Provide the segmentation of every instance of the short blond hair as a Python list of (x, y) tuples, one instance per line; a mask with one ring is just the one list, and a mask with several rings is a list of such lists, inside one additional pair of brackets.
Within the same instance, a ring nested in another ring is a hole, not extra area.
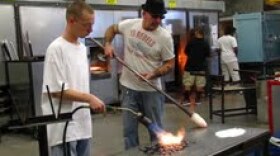
[(90, 13), (93, 14), (94, 12), (94, 11), (91, 6), (87, 4), (82, 0), (77, 0), (73, 1), (67, 8), (66, 13), (66, 19), (68, 20), (70, 16), (73, 16), (78, 18), (81, 17), (83, 11), (85, 10)]

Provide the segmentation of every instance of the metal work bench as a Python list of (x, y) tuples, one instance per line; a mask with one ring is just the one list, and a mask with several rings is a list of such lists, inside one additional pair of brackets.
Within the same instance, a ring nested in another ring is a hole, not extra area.
[[(237, 108), (230, 108), (226, 109), (225, 106), (225, 94), (227, 93), (238, 92), (243, 91), (256, 90), (256, 85), (254, 84), (243, 85), (237, 86), (225, 86), (225, 84), (223, 80), (223, 76), (221, 75), (211, 75), (209, 80), (213, 80), (214, 79), (219, 82), (218, 86), (212, 86), (213, 83), (212, 82), (210, 86), (209, 97), (209, 111), (210, 119), (213, 119), (213, 115), (220, 116), (221, 118), (222, 123), (225, 123), (225, 118), (234, 116), (250, 114), (256, 114), (257, 112), (257, 110), (256, 105), (251, 105), (247, 103), (246, 102), (245, 106)], [(213, 107), (213, 93), (216, 93), (214, 92), (222, 94), (221, 95), (221, 108), (218, 110), (214, 110)]]
[[(208, 128), (198, 129), (192, 129), (186, 133), (187, 140), (189, 141), (189, 144), (184, 150), (173, 153), (173, 155), (180, 156), (210, 156), (208, 155), (215, 156), (245, 156), (248, 154), (252, 154), (252, 151), (255, 155), (262, 156), (268, 156), (269, 154), (268, 150), (268, 146), (270, 135), (269, 131), (267, 129), (253, 128), (239, 127), (237, 128), (242, 128), (246, 130), (245, 134), (241, 136), (229, 138), (218, 138), (215, 134), (215, 132), (222, 130), (231, 128), (235, 128), (237, 126), (233, 126), (222, 124), (210, 124)], [(126, 156), (130, 156), (135, 155), (139, 156), (143, 156), (148, 155), (139, 150), (139, 147), (125, 151), (121, 152), (115, 155)]]

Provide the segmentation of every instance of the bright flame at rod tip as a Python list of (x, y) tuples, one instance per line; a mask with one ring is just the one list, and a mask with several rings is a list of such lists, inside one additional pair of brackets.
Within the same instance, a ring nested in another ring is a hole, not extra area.
[(173, 135), (172, 133), (166, 132), (161, 132), (159, 135), (158, 133), (159, 139), (159, 143), (162, 145), (176, 145), (181, 144), (181, 143), (185, 136), (185, 131), (184, 129), (180, 129), (182, 130), (178, 131), (177, 135)]

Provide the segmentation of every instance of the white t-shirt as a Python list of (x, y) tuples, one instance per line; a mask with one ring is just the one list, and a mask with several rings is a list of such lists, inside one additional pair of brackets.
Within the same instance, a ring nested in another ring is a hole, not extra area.
[[(163, 61), (165, 61), (174, 58), (174, 51), (173, 40), (171, 35), (165, 28), (159, 27), (153, 31), (147, 31), (142, 28), (142, 24), (143, 20), (141, 19), (129, 19), (125, 20), (118, 24), (119, 31), (123, 34), (124, 38), (124, 59), (126, 63), (136, 71), (140, 73), (145, 73), (153, 71), (157, 68), (161, 66)], [(155, 90), (145, 82), (141, 80), (134, 74), (126, 68), (124, 66), (120, 80), (121, 84), (129, 88), (134, 90), (145, 91), (153, 91)], [(161, 81), (160, 77), (155, 79), (150, 82), (154, 84), (159, 88), (161, 88)]]
[(224, 62), (232, 62), (237, 61), (237, 58), (235, 53), (234, 52), (234, 48), (238, 47), (237, 46), (237, 42), (235, 38), (233, 36), (229, 35), (225, 35), (223, 36), (218, 39), (218, 43), (219, 47), (221, 50), (221, 60)]
[[(48, 99), (46, 85), (48, 85), (50, 92), (54, 92), (61, 91), (62, 87), (62, 83), (65, 83), (65, 90), (70, 88), (84, 92), (89, 93), (89, 67), (87, 57), (86, 48), (81, 42), (78, 46), (67, 41), (63, 37), (59, 37), (51, 43), (47, 50), (44, 67), (42, 103), (42, 108), (43, 114), (52, 114), (51, 106)], [(89, 109), (80, 109), (72, 116), (73, 120), (69, 123), (67, 131), (66, 141), (72, 141), (80, 139), (85, 139), (90, 138), (92, 134), (91, 117)], [(49, 146), (53, 146), (62, 143), (62, 135), (65, 123), (58, 123), (56, 124), (50, 124), (47, 126), (48, 140)], [(64, 100), (62, 103), (61, 113), (66, 112), (70, 112), (79, 106), (84, 105), (88, 105), (87, 103), (77, 102), (73, 102)], [(57, 113), (59, 101), (60, 100), (56, 98), (52, 98), (54, 106), (55, 112)]]

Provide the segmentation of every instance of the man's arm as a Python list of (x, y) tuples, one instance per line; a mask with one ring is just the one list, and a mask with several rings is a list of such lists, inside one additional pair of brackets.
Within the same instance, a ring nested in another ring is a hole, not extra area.
[(162, 76), (166, 74), (171, 71), (171, 70), (174, 66), (175, 62), (175, 60), (173, 57), (172, 59), (165, 61), (164, 62), (162, 66), (158, 68), (154, 71), (154, 78)]
[(105, 43), (111, 43), (116, 34), (120, 33), (119, 32), (118, 29), (118, 25), (116, 24), (114, 24), (109, 27), (107, 29), (105, 33)]
[(236, 53), (236, 57), (238, 54), (238, 48), (236, 47), (233, 48), (235, 55)]
[(236, 38), (233, 37), (232, 39), (232, 43), (233, 51), (237, 57), (238, 53), (238, 47)]
[[(63, 100), (75, 101), (89, 103), (89, 104), (91, 108), (92, 109), (97, 112), (103, 112), (105, 110), (105, 106), (103, 102), (99, 98), (94, 95), (87, 93), (86, 93), (71, 89), (68, 89), (63, 92)], [(61, 96), (61, 92), (54, 92), (56, 93), (51, 93), (52, 96), (56, 98), (60, 98)]]
[(207, 58), (211, 57), (211, 48), (208, 42), (205, 42), (205, 53), (206, 51), (205, 57)]
[(105, 38), (104, 36), (105, 42), (105, 47), (104, 51), (106, 56), (113, 57), (113, 54), (114, 50), (112, 44), (111, 45), (113, 38), (114, 40), (115, 35), (119, 33), (118, 26), (119, 25), (114, 24), (112, 25), (108, 28), (107, 29), (105, 33)]
[(156, 69), (152, 72), (148, 73), (142, 73), (141, 75), (147, 79), (148, 80), (156, 78), (164, 75), (171, 71), (171, 70), (174, 66), (175, 62), (175, 60), (173, 57), (172, 59), (165, 61), (164, 61), (163, 65)]

